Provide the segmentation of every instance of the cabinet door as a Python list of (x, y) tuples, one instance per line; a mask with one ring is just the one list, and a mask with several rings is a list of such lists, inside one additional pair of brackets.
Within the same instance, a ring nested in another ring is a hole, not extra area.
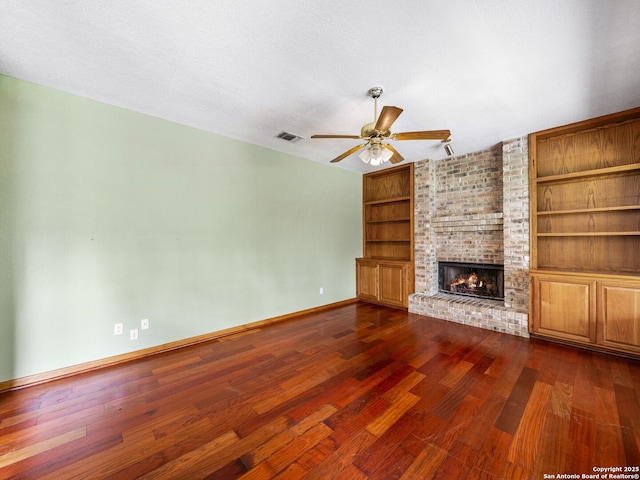
[(598, 282), (598, 344), (635, 353), (640, 353), (640, 278), (638, 281), (610, 280)]
[(595, 281), (568, 276), (557, 275), (532, 275), (531, 309), (532, 318), (531, 327), (531, 332), (558, 338), (585, 343), (594, 343), (596, 339), (595, 290)]
[(356, 283), (357, 297), (362, 300), (377, 301), (378, 299), (378, 266), (377, 262), (368, 261), (360, 259), (357, 259), (356, 264)]
[(390, 305), (394, 305), (403, 307), (407, 307), (407, 264), (381, 263), (379, 266), (379, 297), (380, 301)]

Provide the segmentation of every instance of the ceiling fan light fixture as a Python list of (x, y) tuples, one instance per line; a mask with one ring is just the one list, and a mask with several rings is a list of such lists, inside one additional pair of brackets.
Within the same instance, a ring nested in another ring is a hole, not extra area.
[(393, 155), (393, 152), (379, 144), (373, 144), (361, 152), (358, 156), (364, 163), (369, 164), (374, 166), (378, 166), (390, 160)]

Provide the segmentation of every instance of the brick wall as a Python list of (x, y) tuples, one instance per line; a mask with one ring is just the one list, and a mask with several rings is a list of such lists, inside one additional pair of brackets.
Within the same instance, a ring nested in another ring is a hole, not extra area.
[[(528, 336), (528, 313), (529, 214), (527, 138), (523, 137), (504, 142), (488, 150), (438, 161), (426, 160), (414, 164), (415, 182), (415, 294), (411, 295), (409, 310), (412, 312), (522, 336)], [(459, 297), (437, 293), (437, 261), (451, 261), (496, 264), (505, 264), (505, 303), (488, 300)]]
[(500, 265), (504, 264), (503, 229), (503, 206), (502, 155), (501, 146), (492, 149), (472, 154), (455, 157), (435, 162), (435, 210), (432, 214), (432, 223), (436, 238), (436, 255), (438, 261), (451, 261), (496, 264)]
[(432, 226), (432, 214), (435, 210), (435, 203), (434, 162), (427, 160), (414, 163), (414, 240), (415, 286), (415, 292), (436, 292), (438, 287), (437, 278), (436, 241)]
[(522, 137), (503, 142), (504, 214), (504, 233), (505, 297), (505, 306), (517, 311), (528, 312), (529, 290), (530, 238), (529, 212), (528, 149), (528, 137)]

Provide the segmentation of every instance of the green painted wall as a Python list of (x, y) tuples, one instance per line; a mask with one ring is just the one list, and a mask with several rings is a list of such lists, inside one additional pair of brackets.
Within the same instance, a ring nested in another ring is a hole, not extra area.
[[(0, 382), (123, 353), (355, 297), (354, 258), (361, 255), (361, 179), (360, 175), (21, 81), (0, 75)], [(129, 341), (128, 329), (137, 328), (142, 318), (150, 318), (151, 329), (142, 331), (138, 341)], [(113, 336), (113, 324), (124, 322), (125, 335)]]

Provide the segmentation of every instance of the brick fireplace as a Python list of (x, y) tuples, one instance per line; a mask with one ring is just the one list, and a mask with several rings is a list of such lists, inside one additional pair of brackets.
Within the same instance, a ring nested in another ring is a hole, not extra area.
[[(424, 160), (414, 164), (415, 200), (414, 214), (415, 230), (415, 293), (410, 296), (409, 305), (410, 312), (526, 337), (528, 333), (529, 210), (527, 137), (522, 137), (506, 141), (488, 150), (438, 161)], [(439, 291), (438, 274), (438, 262), (457, 262), (504, 266), (504, 299), (472, 298)]]
[(485, 298), (495, 300), (504, 300), (504, 270), (502, 265), (488, 264), (481, 264), (461, 262), (444, 262), (438, 261), (438, 284), (440, 292), (476, 298)]

